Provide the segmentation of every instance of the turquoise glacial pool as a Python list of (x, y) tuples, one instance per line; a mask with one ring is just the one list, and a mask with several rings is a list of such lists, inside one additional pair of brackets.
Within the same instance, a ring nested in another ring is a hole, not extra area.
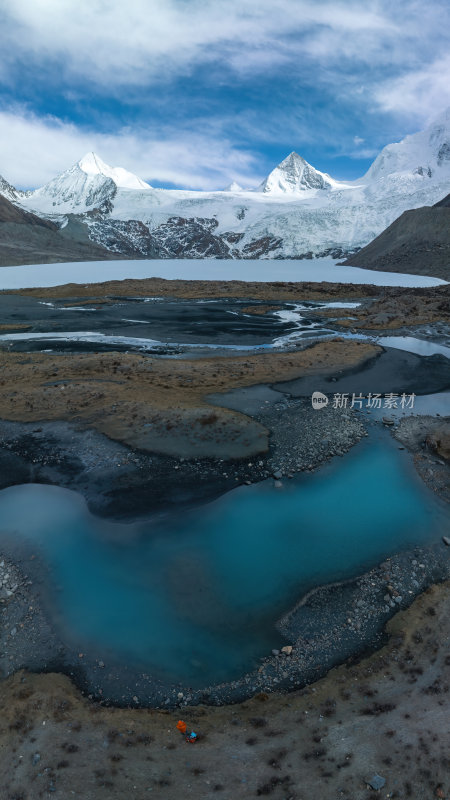
[(274, 622), (307, 591), (317, 585), (350, 577), (397, 551), (438, 538), (448, 520), (447, 512), (417, 477), (408, 456), (386, 441), (364, 441), (345, 458), (336, 460), (316, 473), (285, 482), (284, 489), (274, 489), (271, 482), (236, 489), (212, 503), (190, 511), (123, 525), (91, 516), (81, 496), (64, 489), (32, 483), (0, 491), (0, 537), (26, 543), (46, 563), (46, 603), (65, 640), (99, 658), (125, 662), (152, 675), (194, 686), (236, 678), (282, 642)]

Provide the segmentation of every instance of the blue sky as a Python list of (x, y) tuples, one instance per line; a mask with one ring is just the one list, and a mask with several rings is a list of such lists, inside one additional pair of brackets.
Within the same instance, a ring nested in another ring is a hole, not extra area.
[(0, 173), (17, 186), (30, 187), (40, 185), (93, 149), (109, 164), (126, 167), (154, 185), (204, 189), (223, 188), (234, 179), (246, 187), (255, 185), (293, 149), (318, 168), (340, 179), (360, 177), (383, 146), (423, 127), (450, 104), (450, 7), (447, 0), (340, 2), (292, 0), (73, 0), (2, 0), (0, 7)]

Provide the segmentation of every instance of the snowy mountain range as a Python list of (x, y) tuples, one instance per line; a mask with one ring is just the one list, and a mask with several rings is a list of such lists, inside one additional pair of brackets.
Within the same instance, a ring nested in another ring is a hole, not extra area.
[(0, 176), (0, 193), (16, 204), (63, 227), (76, 221), (85, 226), (91, 241), (113, 253), (131, 257), (310, 258), (329, 254), (338, 257), (355, 251), (369, 242), (406, 210), (433, 204), (450, 192), (450, 108), (425, 130), (384, 148), (365, 175), (358, 181), (343, 182), (317, 170), (294, 151), (281, 162), (256, 189), (247, 190), (234, 183), (225, 190), (212, 192), (156, 189), (135, 175), (120, 167), (110, 167), (93, 153), (89, 153), (73, 166), (41, 188), (27, 192), (18, 191)]

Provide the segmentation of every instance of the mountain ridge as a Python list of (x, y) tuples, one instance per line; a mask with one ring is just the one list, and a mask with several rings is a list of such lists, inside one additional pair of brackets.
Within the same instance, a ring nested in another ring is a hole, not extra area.
[(432, 205), (448, 193), (450, 188), (450, 109), (424, 130), (383, 148), (364, 177), (358, 181), (343, 182), (317, 170), (294, 150), (276, 167), (256, 189), (249, 190), (232, 183), (226, 191), (205, 192), (175, 189), (156, 189), (121, 167), (110, 167), (94, 153), (89, 153), (64, 172), (34, 191), (22, 193), (0, 178), (0, 192), (25, 210), (56, 221), (61, 226), (68, 215), (76, 215), (84, 226), (91, 241), (113, 253), (129, 257), (224, 258), (312, 258), (325, 255), (341, 257), (364, 247), (390, 225), (406, 210)]

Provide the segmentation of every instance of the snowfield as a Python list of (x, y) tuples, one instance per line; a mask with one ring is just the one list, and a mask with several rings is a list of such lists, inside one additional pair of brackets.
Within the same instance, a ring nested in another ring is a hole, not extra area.
[(22, 208), (66, 226), (75, 214), (93, 243), (121, 256), (163, 259), (252, 259), (341, 257), (368, 244), (406, 210), (434, 204), (450, 193), (450, 113), (449, 109), (425, 130), (384, 148), (365, 175), (356, 181), (339, 181), (309, 165), (302, 156), (293, 152), (275, 167), (259, 187), (244, 190), (234, 183), (225, 191), (211, 192), (157, 189), (121, 167), (110, 167), (92, 152), (41, 188), (25, 192), (17, 190), (0, 177), (0, 192)]
[(202, 280), (238, 280), (264, 282), (271, 281), (299, 281), (357, 283), (387, 286), (424, 287), (447, 283), (437, 278), (413, 275), (366, 270), (348, 266), (337, 266), (336, 260), (329, 258), (319, 258), (312, 260), (237, 260), (199, 259), (127, 260), (59, 263), (44, 265), (30, 265), (0, 268), (0, 290), (39, 287), (48, 287), (71, 283), (87, 284), (112, 280), (137, 279), (156, 277), (167, 279)]

